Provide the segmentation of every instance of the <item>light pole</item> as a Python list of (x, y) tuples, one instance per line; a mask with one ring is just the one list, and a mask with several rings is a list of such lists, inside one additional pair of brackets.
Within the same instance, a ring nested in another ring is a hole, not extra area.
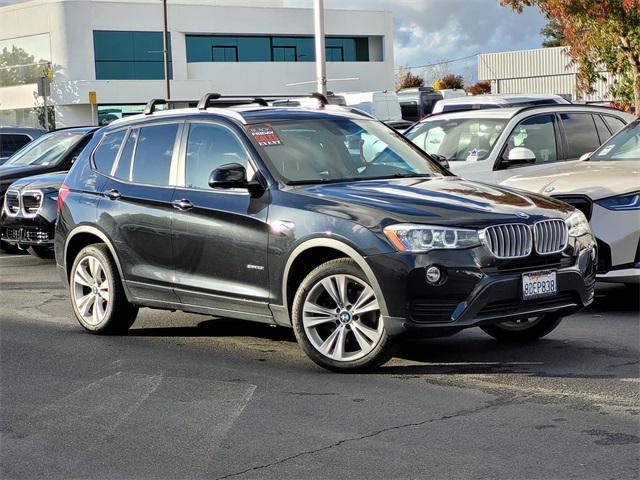
[(315, 42), (316, 70), (317, 92), (326, 95), (326, 86), (327, 82), (326, 75), (325, 46), (324, 17), (323, 0), (314, 0), (314, 20)]
[(167, 0), (163, 0), (163, 49), (164, 71), (164, 76), (166, 84), (166, 100), (170, 99), (171, 94), (170, 93), (169, 62), (169, 55), (167, 38), (168, 34), (167, 19)]

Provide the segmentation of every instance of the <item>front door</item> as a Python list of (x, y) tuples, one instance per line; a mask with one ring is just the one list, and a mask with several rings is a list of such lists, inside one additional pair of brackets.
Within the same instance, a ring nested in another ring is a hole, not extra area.
[(268, 228), (267, 224), (268, 192), (258, 196), (251, 195), (246, 189), (211, 189), (207, 183), (213, 169), (227, 163), (240, 163), (246, 167), (249, 175), (256, 173), (246, 148), (239, 134), (230, 126), (212, 122), (192, 122), (183, 135), (184, 153), (178, 174), (179, 178), (174, 194), (173, 250), (175, 267), (175, 290), (182, 303), (205, 308), (213, 314), (236, 316), (249, 319), (269, 321), (268, 301), (269, 291), (267, 261)]

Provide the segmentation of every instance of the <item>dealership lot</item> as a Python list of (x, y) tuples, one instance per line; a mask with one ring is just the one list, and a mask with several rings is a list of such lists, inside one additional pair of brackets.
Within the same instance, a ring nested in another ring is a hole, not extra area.
[(288, 330), (239, 321), (144, 309), (127, 336), (97, 337), (85, 333), (72, 317), (66, 292), (56, 276), (54, 263), (26, 255), (12, 256), (0, 255), (0, 333), (2, 364), (2, 407), (1, 430), (3, 478), (45, 476), (60, 478), (91, 476), (117, 478), (254, 478), (385, 477), (636, 478), (640, 465), (638, 419), (640, 413), (638, 297), (622, 286), (599, 286), (594, 306), (565, 320), (555, 332), (535, 345), (505, 347), (475, 329), (445, 339), (416, 341), (405, 345), (389, 364), (370, 375), (337, 375), (322, 370), (307, 359)]

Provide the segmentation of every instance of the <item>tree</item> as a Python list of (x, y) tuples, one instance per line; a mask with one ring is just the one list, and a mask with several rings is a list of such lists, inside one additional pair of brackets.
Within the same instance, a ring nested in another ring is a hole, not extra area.
[(453, 74), (447, 74), (433, 83), (433, 88), (437, 90), (450, 89), (464, 89), (464, 80), (462, 76)]
[(640, 0), (501, 0), (502, 4), (520, 13), (525, 7), (536, 6), (550, 19), (557, 21), (557, 30), (563, 37), (562, 43), (568, 47), (568, 53), (574, 63), (578, 65), (578, 87), (585, 91), (592, 92), (596, 81), (601, 77), (600, 70), (604, 68), (618, 79), (610, 91), (618, 101), (633, 101), (636, 111), (640, 113)]
[(396, 75), (396, 92), (404, 88), (411, 88), (420, 87), (424, 86), (424, 79), (420, 76), (413, 74), (410, 69), (402, 66)]
[(491, 81), (480, 81), (475, 84), (469, 87), (465, 88), (466, 93), (473, 95), (486, 94), (491, 94)]
[(564, 45), (564, 36), (559, 29), (558, 22), (555, 18), (551, 18), (548, 22), (540, 31), (543, 38), (542, 46), (546, 48), (550, 48), (562, 46)]
[(0, 87), (24, 84), (36, 83), (42, 72), (42, 67), (36, 64), (35, 56), (29, 54), (23, 49), (13, 45), (10, 50), (6, 47), (0, 51)]

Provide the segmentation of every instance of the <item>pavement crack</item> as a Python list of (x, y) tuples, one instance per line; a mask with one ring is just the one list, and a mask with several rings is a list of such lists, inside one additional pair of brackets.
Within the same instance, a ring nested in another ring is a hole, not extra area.
[(474, 409), (465, 409), (449, 414), (416, 422), (407, 423), (384, 428), (359, 436), (343, 439), (334, 443), (313, 449), (307, 450), (290, 455), (266, 464), (256, 466), (240, 471), (218, 477), (214, 480), (222, 480), (273, 467), (307, 455), (312, 455), (335, 448), (339, 447), (345, 444), (368, 439), (393, 431), (409, 428), (413, 428), (423, 426), (432, 423), (443, 421), (475, 414), (479, 412), (508, 404), (511, 400), (511, 398), (500, 397)]

